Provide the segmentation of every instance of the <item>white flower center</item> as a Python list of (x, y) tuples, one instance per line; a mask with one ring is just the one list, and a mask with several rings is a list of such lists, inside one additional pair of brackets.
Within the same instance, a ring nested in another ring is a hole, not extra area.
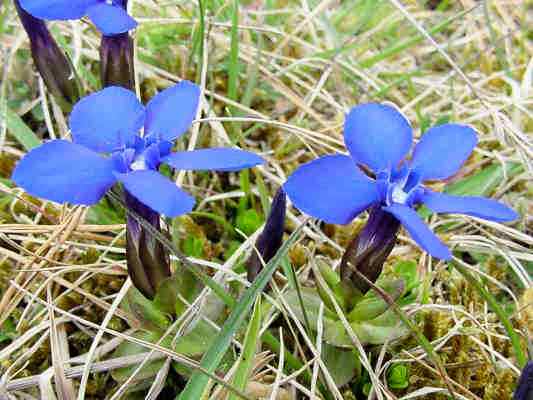
[(405, 204), (407, 200), (408, 196), (408, 194), (404, 191), (402, 187), (395, 185), (393, 188), (391, 196), (393, 202), (401, 204)]
[(146, 163), (146, 162), (144, 154), (140, 154), (142, 155), (137, 156), (133, 162), (131, 163), (130, 168), (134, 171), (140, 170), (144, 170), (148, 169)]

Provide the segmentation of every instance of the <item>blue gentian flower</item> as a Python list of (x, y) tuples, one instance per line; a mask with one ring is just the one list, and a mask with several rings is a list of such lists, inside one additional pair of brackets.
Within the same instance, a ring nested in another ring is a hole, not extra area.
[[(443, 180), (455, 174), (467, 159), (477, 143), (476, 133), (471, 127), (457, 124), (446, 124), (430, 128), (414, 148), (410, 161), (405, 159), (410, 149), (412, 141), (412, 128), (404, 116), (393, 107), (374, 103), (355, 106), (346, 117), (344, 129), (344, 140), (350, 155), (327, 155), (303, 165), (290, 176), (283, 187), (296, 207), (310, 215), (332, 224), (347, 224), (363, 211), (372, 206), (379, 207), (399, 220), (418, 244), (434, 257), (447, 260), (451, 258), (451, 252), (430, 230), (415, 211), (417, 205), (424, 204), (433, 211), (439, 213), (459, 213), (499, 222), (510, 221), (519, 217), (514, 211), (499, 202), (481, 197), (454, 196), (435, 192), (424, 186), (424, 182), (431, 180)], [(365, 165), (375, 173), (375, 179), (368, 177), (357, 165)]]
[(174, 217), (192, 210), (195, 199), (158, 172), (159, 166), (164, 163), (175, 169), (234, 171), (264, 163), (262, 158), (252, 153), (232, 148), (210, 148), (191, 151), (171, 152), (172, 142), (187, 130), (195, 117), (199, 102), (200, 91), (198, 86), (188, 81), (183, 81), (156, 95), (145, 107), (139, 101), (133, 92), (122, 87), (112, 86), (81, 99), (74, 107), (69, 119), (73, 142), (62, 140), (52, 140), (30, 151), (17, 165), (12, 176), (13, 181), (30, 194), (60, 203), (65, 202), (82, 205), (95, 204), (117, 181), (122, 183), (126, 191), (142, 203), (158, 213)]
[(29, 13), (38, 18), (48, 20), (72, 20), (79, 19), (87, 15), (103, 35), (110, 36), (126, 32), (134, 29), (137, 25), (136, 21), (126, 13), (124, 5), (127, 0), (20, 0), (21, 6)]

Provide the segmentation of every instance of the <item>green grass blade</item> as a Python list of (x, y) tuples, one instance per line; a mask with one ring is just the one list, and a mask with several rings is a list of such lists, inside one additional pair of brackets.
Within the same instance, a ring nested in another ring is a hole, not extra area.
[[(213, 372), (215, 371), (231, 343), (232, 338), (244, 321), (254, 301), (262, 292), (270, 280), (281, 259), (285, 256), (292, 245), (297, 239), (305, 223), (295, 230), (273, 258), (267, 264), (252, 284), (248, 287), (224, 324), (216, 339), (202, 358), (200, 365), (207, 370)], [(176, 398), (179, 400), (200, 399), (209, 382), (209, 378), (201, 373), (194, 372), (182, 393)]]
[[(402, 52), (419, 43), (427, 39), (422, 34), (418, 34), (404, 41), (386, 48), (382, 51), (374, 56), (362, 60), (359, 64), (361, 68), (369, 68), (377, 63)], [(468, 9), (463, 11), (452, 17), (447, 19), (428, 30), (429, 35), (433, 35), (447, 28), (452, 22), (470, 12), (472, 10)]]
[[(251, 372), (253, 368), (254, 355), (256, 351), (257, 345), (261, 324), (261, 297), (258, 296), (255, 304), (253, 313), (247, 331), (244, 341), (242, 353), (240, 357), (239, 362), (233, 381), (233, 387), (243, 391), (246, 389), (246, 385), (250, 377)], [(238, 398), (235, 394), (231, 394), (228, 400), (237, 400)]]
[(239, 0), (234, 0), (233, 5), (232, 15), (231, 38), (230, 50), (228, 68), (228, 97), (232, 100), (237, 100), (238, 77), (239, 73), (239, 33), (238, 29), (239, 17)]
[[(194, 30), (191, 40), (192, 40), (191, 58), (189, 59), (189, 63), (192, 65), (195, 55), (200, 64), (205, 50), (204, 47), (204, 38), (206, 26), (205, 20), (206, 8), (205, 2), (202, 0), (198, 0), (199, 19), (199, 23), (198, 28)], [(197, 81), (200, 82), (201, 74), (201, 70), (199, 67), (197, 70)]]
[(10, 107), (5, 106), (5, 121), (7, 129), (20, 144), (28, 151), (40, 145), (42, 143), (39, 139), (34, 133), (14, 111), (9, 108)]
[[(231, 31), (230, 48), (228, 63), (228, 98), (235, 101), (238, 101), (238, 81), (240, 68), (239, 61), (239, 30), (238, 26), (239, 22), (239, 0), (234, 0), (233, 2)], [(240, 123), (231, 123), (232, 138), (236, 139), (240, 137)], [(230, 111), (231, 116), (235, 117), (239, 116), (239, 110), (231, 106)]]

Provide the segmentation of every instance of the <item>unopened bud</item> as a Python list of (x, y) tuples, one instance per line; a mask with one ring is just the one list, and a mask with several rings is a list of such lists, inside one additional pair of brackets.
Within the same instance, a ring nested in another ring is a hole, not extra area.
[[(126, 32), (120, 34), (108, 36), (103, 36), (101, 40), (100, 53), (100, 74), (103, 87), (113, 86), (121, 86), (130, 90), (135, 90), (134, 61), (133, 38)], [(126, 10), (127, 6), (128, 0), (116, 0), (113, 4), (120, 6)]]
[[(163, 281), (171, 275), (170, 266), (170, 261), (168, 253), (161, 242), (151, 230), (167, 235), (162, 229), (160, 223), (160, 215), (139, 201), (125, 190), (125, 201), (127, 209), (131, 211), (133, 215), (128, 214), (127, 218), (126, 235), (126, 253), (128, 273), (135, 287), (145, 296), (150, 299), (153, 299), (159, 287)], [(138, 219), (142, 218), (143, 224)]]
[(76, 103), (80, 96), (80, 90), (75, 72), (71, 63), (64, 53), (59, 47), (43, 21), (34, 17), (25, 11), (20, 5), (19, 0), (15, 0), (15, 6), (20, 19), (25, 30), (29, 38), (32, 57), (36, 67), (46, 86), (62, 107), (68, 110)]
[(395, 244), (400, 225), (399, 221), (391, 214), (384, 211), (379, 207), (375, 207), (371, 211), (367, 222), (364, 228), (356, 236), (351, 242), (343, 255), (340, 267), (341, 278), (344, 282), (349, 280), (364, 294), (370, 289), (370, 285), (366, 282), (358, 278), (354, 270), (357, 270), (369, 280), (374, 283), (381, 273), (384, 264)]
[(118, 35), (108, 36), (103, 36), (101, 41), (100, 52), (100, 73), (103, 87), (112, 86), (120, 86), (134, 91), (134, 75), (133, 40), (128, 33), (123, 33)]
[(282, 188), (279, 188), (273, 199), (271, 209), (266, 221), (263, 231), (258, 238), (255, 244), (257, 251), (253, 251), (246, 265), (247, 271), (247, 277), (250, 282), (254, 280), (261, 270), (263, 266), (263, 261), (265, 264), (270, 261), (281, 247), (285, 225), (286, 207), (286, 195)]

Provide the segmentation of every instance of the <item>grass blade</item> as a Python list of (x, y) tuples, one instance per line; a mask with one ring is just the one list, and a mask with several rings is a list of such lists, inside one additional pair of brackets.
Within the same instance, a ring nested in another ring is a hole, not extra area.
[[(239, 364), (233, 380), (233, 386), (239, 390), (244, 391), (253, 367), (254, 355), (256, 351), (261, 324), (261, 297), (258, 296), (255, 304), (253, 313), (247, 331), (244, 341), (242, 353), (239, 359)], [(228, 400), (236, 400), (239, 398), (235, 395), (231, 394)]]
[(5, 109), (5, 120), (7, 129), (20, 144), (28, 151), (40, 145), (42, 143), (39, 139), (34, 133), (15, 112), (6, 106)]
[[(239, 0), (234, 0), (233, 5), (231, 27), (231, 36), (230, 51), (228, 63), (228, 98), (237, 102), (238, 92), (238, 80), (240, 67), (239, 62), (239, 30), (238, 26), (239, 22)], [(234, 139), (240, 137), (240, 123), (231, 123), (232, 138)], [(239, 110), (233, 107), (230, 108), (231, 116), (235, 117), (239, 115)]]
[[(232, 338), (246, 318), (248, 312), (257, 296), (260, 296), (263, 290), (270, 280), (275, 270), (282, 259), (299, 236), (305, 222), (299, 228), (295, 230), (273, 258), (269, 261), (250, 287), (248, 287), (224, 324), (219, 334), (203, 357), (200, 363), (201, 367), (211, 372), (215, 371), (231, 343)], [(209, 378), (201, 373), (194, 372), (182, 393), (176, 398), (179, 400), (200, 399), (209, 382)]]

